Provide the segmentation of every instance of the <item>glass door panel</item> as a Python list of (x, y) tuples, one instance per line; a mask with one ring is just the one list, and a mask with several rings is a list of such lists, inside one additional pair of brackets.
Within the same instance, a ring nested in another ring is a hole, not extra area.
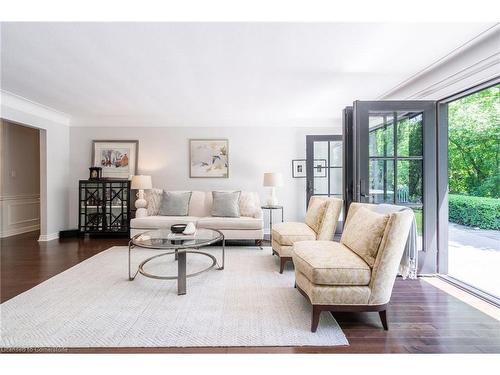
[(306, 147), (307, 161), (306, 159), (307, 182), (307, 190), (306, 199), (308, 204), (309, 200), (312, 195), (329, 196), (334, 196), (343, 199), (343, 172), (342, 168), (343, 150), (343, 143), (341, 135), (312, 135), (307, 137)]
[(431, 206), (436, 199), (436, 194), (435, 159), (435, 147), (429, 146), (435, 139), (435, 102), (427, 101), (378, 101), (374, 102), (356, 101), (354, 105), (354, 163), (354, 201), (391, 204), (409, 207), (414, 211), (417, 223), (418, 241), (418, 250), (429, 250), (428, 266), (424, 258), (419, 271), (431, 272), (436, 270), (436, 208), (424, 209), (424, 202)]

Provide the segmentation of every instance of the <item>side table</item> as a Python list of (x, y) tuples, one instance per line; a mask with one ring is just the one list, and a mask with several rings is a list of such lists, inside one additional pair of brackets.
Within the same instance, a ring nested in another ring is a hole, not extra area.
[(270, 232), (269, 239), (272, 243), (272, 234), (273, 214), (273, 210), (281, 210), (281, 222), (283, 222), (284, 221), (283, 206), (279, 205), (265, 205), (260, 207), (264, 210), (269, 210), (269, 216)]

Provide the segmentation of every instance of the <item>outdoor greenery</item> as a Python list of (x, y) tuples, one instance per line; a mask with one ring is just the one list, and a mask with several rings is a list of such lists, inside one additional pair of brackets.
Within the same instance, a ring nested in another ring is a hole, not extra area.
[(478, 227), (484, 229), (491, 229), (500, 230), (500, 199), (494, 198), (480, 197), (449, 194), (449, 221), (468, 226)]
[(449, 139), (449, 185), (450, 193), (497, 198), (500, 198), (500, 84), (450, 103), (448, 107)]
[(500, 100), (500, 84), (450, 103), (448, 107), (449, 139), (449, 220), (459, 224), (477, 227), (484, 229), (500, 229)]

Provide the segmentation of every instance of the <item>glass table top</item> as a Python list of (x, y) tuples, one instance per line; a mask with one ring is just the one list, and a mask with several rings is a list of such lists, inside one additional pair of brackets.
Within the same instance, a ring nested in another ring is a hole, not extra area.
[(201, 228), (196, 230), (195, 234), (188, 235), (172, 233), (171, 229), (163, 229), (151, 230), (134, 236), (131, 240), (134, 245), (145, 248), (164, 249), (196, 248), (208, 245), (219, 241), (223, 239), (223, 235), (220, 231)]

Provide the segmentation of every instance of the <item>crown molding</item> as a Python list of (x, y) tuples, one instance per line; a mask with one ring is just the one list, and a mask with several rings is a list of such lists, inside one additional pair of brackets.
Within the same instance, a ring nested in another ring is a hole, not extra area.
[[(389, 99), (397, 95), (397, 93), (414, 86), (416, 82), (440, 68), (469, 50), (490, 38), (494, 40), (496, 35), (500, 32), (500, 23), (497, 23), (486, 30), (426, 67), (384, 93), (378, 96), (377, 100)], [(495, 73), (491, 74), (488, 71), (500, 64), (499, 53), (496, 52), (481, 60), (459, 70), (454, 72), (440, 81), (419, 89), (418, 91), (404, 96), (404, 99), (418, 99), (427, 98), (455, 84), (460, 81), (485, 72), (481, 80), (485, 81), (494, 77)], [(498, 75), (498, 70), (496, 70), (496, 75)]]
[(33, 115), (62, 125), (69, 126), (71, 118), (68, 114), (65, 113), (15, 94), (4, 90), (0, 90), (1, 100), (0, 99), (1, 109), (0, 117), (4, 118), (4, 113), (6, 108), (12, 109)]

